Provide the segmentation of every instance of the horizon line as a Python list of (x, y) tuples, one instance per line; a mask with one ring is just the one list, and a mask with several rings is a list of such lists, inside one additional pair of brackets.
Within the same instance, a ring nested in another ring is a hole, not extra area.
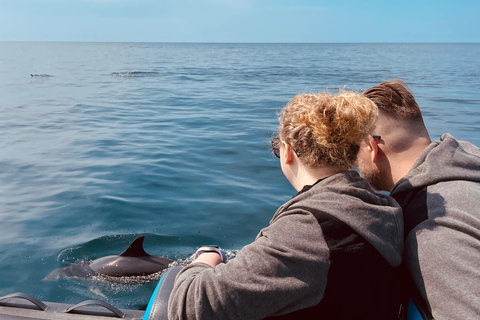
[(0, 40), (0, 43), (13, 42), (46, 43), (152, 43), (175, 44), (480, 44), (480, 42), (472, 41), (453, 42), (451, 41), (447, 42), (437, 41), (428, 42), (416, 41), (397, 41), (399, 42), (391, 41), (386, 42), (374, 41), (368, 41), (362, 42), (358, 41), (346, 42), (280, 42), (260, 42), (262, 41), (254, 42), (224, 42), (220, 41), (216, 42), (210, 41), (86, 41), (64, 40)]

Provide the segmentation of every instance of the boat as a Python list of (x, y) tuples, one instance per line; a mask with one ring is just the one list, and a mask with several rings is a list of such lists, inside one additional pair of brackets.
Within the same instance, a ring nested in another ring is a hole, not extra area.
[(72, 319), (85, 320), (112, 320), (112, 318), (131, 319), (143, 319), (145, 312), (140, 310), (134, 310), (118, 309), (111, 305), (103, 301), (97, 300), (87, 300), (74, 305), (70, 304), (47, 302), (43, 302), (30, 295), (23, 293), (13, 293), (0, 298), (0, 319), (11, 320), (54, 320), (63, 319), (68, 320)]
[[(61, 303), (43, 302), (29, 295), (22, 293), (16, 293), (0, 297), (0, 319), (11, 320), (55, 320), (59, 319), (72, 320), (113, 320), (111, 318), (153, 320), (168, 320), (168, 300), (174, 284), (175, 278), (182, 268), (178, 266), (170, 268), (160, 279), (145, 311), (137, 310), (118, 309), (108, 303), (98, 300), (88, 300), (74, 305)], [(410, 300), (405, 315), (405, 320), (429, 320), (430, 318)]]

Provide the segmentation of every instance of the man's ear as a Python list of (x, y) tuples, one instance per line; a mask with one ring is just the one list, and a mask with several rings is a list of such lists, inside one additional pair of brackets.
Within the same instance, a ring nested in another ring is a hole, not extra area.
[(369, 136), (368, 139), (369, 139), (367, 148), (370, 154), (371, 159), (373, 163), (376, 163), (378, 154), (378, 146), (376, 140), (371, 136)]
[(290, 145), (283, 141), (282, 141), (284, 156), (284, 163), (287, 164), (291, 164), (294, 159), (294, 152)]

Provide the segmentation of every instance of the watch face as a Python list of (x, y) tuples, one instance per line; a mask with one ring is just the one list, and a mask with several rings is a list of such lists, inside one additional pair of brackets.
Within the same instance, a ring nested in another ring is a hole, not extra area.
[(198, 249), (200, 250), (216, 250), (220, 249), (220, 247), (215, 245), (211, 245), (207, 246), (203, 246)]

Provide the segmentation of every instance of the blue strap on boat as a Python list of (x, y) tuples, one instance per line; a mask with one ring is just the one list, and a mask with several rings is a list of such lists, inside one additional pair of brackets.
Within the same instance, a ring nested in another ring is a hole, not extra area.
[(423, 318), (412, 300), (410, 299), (408, 303), (407, 314), (407, 320), (423, 320)]
[(168, 319), (168, 300), (173, 287), (174, 282), (177, 275), (183, 267), (172, 267), (163, 275), (151, 297), (143, 318), (143, 320), (150, 320), (157, 319), (159, 320)]
[(150, 315), (151, 309), (158, 291), (163, 279), (164, 278), (166, 273), (161, 277), (150, 299), (144, 315), (143, 320), (148, 320), (148, 316)]

